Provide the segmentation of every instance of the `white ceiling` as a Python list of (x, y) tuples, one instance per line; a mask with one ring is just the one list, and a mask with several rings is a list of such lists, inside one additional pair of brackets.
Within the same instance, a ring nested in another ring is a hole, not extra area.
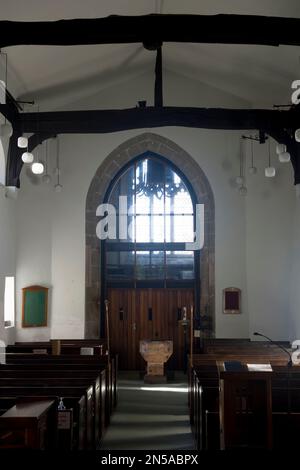
[[(35, 99), (44, 108), (51, 109), (51, 101), (56, 94), (73, 93), (75, 98), (79, 90), (85, 89), (87, 93), (90, 87), (102, 89), (114, 80), (121, 81), (129, 76), (137, 76), (146, 71), (153, 73), (155, 55), (137, 44), (120, 45), (73, 46), (69, 47), (21, 46), (7, 48), (9, 66), (8, 87), (16, 97), (24, 99)], [(223, 45), (179, 44), (165, 44), (163, 50), (164, 68), (186, 76), (203, 83), (208, 84), (242, 98), (255, 106), (268, 106), (290, 102), (291, 82), (300, 76), (300, 48), (283, 46), (277, 47)], [(0, 0), (0, 19), (27, 21), (52, 20), (67, 18), (105, 17), (112, 14), (127, 15), (141, 15), (157, 12), (172, 13), (215, 14), (219, 13), (254, 14), (272, 16), (300, 17), (300, 0), (184, 0), (103, 0), (25, 0)]]

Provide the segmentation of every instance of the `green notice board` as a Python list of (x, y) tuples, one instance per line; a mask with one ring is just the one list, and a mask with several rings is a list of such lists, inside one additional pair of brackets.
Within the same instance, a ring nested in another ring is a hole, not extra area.
[(42, 327), (47, 326), (48, 297), (48, 288), (40, 286), (32, 286), (23, 288), (23, 298), (22, 321), (22, 327)]

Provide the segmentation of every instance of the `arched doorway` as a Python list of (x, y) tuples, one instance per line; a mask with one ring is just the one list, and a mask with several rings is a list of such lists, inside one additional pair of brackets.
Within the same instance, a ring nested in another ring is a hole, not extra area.
[[(112, 272), (108, 267), (100, 242), (96, 235), (96, 226), (99, 220), (96, 216), (96, 208), (111, 196), (122, 175), (135, 172), (135, 177), (140, 164), (148, 158), (161, 162), (164, 167), (164, 173), (173, 171), (176, 176), (188, 191), (182, 191), (189, 194), (193, 203), (202, 203), (205, 207), (205, 242), (200, 254), (189, 256), (193, 263), (193, 279), (180, 279), (189, 283), (190, 297), (178, 300), (181, 307), (194, 301), (197, 315), (200, 319), (200, 327), (208, 335), (213, 334), (214, 326), (214, 203), (212, 191), (205, 175), (194, 159), (173, 142), (158, 135), (150, 133), (145, 133), (126, 142), (112, 152), (98, 169), (89, 189), (86, 210), (86, 310), (85, 337), (99, 337), (101, 321), (100, 311), (105, 297), (109, 295), (108, 288), (112, 288), (113, 278), (107, 281)], [(142, 246), (129, 250), (123, 255), (123, 260), (129, 256), (135, 258), (130, 271), (135, 274), (130, 280), (131, 284), (123, 287), (121, 299), (116, 304), (118, 321), (122, 322), (123, 334), (115, 324), (114, 331), (124, 335), (126, 329), (127, 343), (122, 346), (128, 351), (128, 343), (133, 344), (136, 352), (136, 340), (128, 333), (129, 329), (125, 325), (125, 310), (129, 311), (126, 305), (133, 301), (129, 294), (130, 288), (136, 291), (137, 287), (141, 296), (143, 289), (153, 289), (134, 301), (135, 307), (130, 310), (140, 309), (141, 301), (144, 305), (144, 316), (148, 325), (152, 325), (152, 336), (161, 336), (164, 332), (159, 328), (155, 328), (153, 320), (155, 312), (145, 297), (152, 295), (151, 304), (170, 303), (166, 298), (157, 300), (162, 293), (159, 289), (165, 289), (164, 296), (167, 289), (173, 289), (178, 293), (184, 286), (175, 285), (178, 279), (168, 279), (168, 252), (182, 251), (167, 249), (165, 238), (162, 242), (164, 246), (151, 247), (151, 230), (158, 230), (159, 224), (152, 224), (148, 219), (148, 240), (142, 250)], [(153, 285), (154, 279), (139, 279), (141, 270), (145, 270), (142, 276), (146, 277), (145, 264), (147, 256), (149, 261), (148, 276), (152, 276), (157, 267), (152, 269), (153, 256), (160, 260), (160, 279), (155, 279), (157, 285)], [(133, 357), (137, 354), (132, 352), (132, 359), (127, 359), (133, 367), (138, 367), (138, 360)], [(191, 269), (180, 275), (187, 278), (191, 275)], [(135, 317), (128, 320), (135, 329)], [(146, 286), (147, 282), (152, 282), (152, 287)], [(120, 246), (114, 253), (121, 253)], [(109, 256), (112, 263), (115, 255)], [(141, 218), (147, 214), (136, 214)], [(159, 216), (166, 218), (165, 212)], [(164, 185), (168, 184), (165, 177)], [(191, 213), (184, 216), (192, 216)], [(178, 308), (174, 302), (174, 308)], [(121, 289), (120, 285), (115, 287)]]

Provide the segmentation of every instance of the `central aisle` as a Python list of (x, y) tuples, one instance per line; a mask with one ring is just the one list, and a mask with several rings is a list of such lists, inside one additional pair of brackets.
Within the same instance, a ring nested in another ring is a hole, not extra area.
[(121, 373), (119, 379), (118, 406), (112, 418), (111, 423), (104, 437), (101, 449), (106, 450), (195, 450), (194, 443), (189, 421), (187, 385), (186, 376), (180, 374), (172, 381), (162, 385), (149, 385), (138, 379), (133, 374), (127, 373)]

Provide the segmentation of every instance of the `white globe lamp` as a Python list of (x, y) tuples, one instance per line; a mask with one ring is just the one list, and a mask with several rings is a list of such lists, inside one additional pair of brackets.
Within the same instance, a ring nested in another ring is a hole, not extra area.
[(18, 138), (18, 140), (17, 144), (19, 148), (27, 148), (28, 146), (28, 139), (29, 138), (25, 137), (22, 136)]
[(277, 156), (279, 157), (279, 161), (282, 163), (286, 163), (290, 162), (291, 158), (290, 153), (288, 152), (283, 152), (285, 153), (281, 153)]
[(239, 189), (239, 194), (243, 196), (246, 196), (248, 191), (247, 192), (247, 188), (245, 186), (241, 186)]
[(265, 168), (265, 176), (268, 178), (272, 178), (276, 176), (276, 169), (274, 167), (270, 166)]
[(28, 151), (23, 153), (21, 158), (22, 158), (23, 163), (28, 164), (32, 163), (34, 160), (34, 155)]
[(237, 179), (235, 180), (237, 185), (240, 186), (242, 186), (244, 182), (244, 180), (243, 176), (239, 176), (235, 178)]
[(277, 144), (276, 147), (276, 152), (278, 155), (287, 151), (286, 145), (284, 144)]
[(44, 170), (44, 166), (43, 163), (39, 162), (34, 162), (36, 163), (33, 163), (31, 168), (33, 173), (33, 174), (38, 175), (39, 175), (43, 174)]
[(54, 189), (56, 193), (60, 193), (62, 190), (62, 185), (59, 183), (57, 183), (54, 188)]

